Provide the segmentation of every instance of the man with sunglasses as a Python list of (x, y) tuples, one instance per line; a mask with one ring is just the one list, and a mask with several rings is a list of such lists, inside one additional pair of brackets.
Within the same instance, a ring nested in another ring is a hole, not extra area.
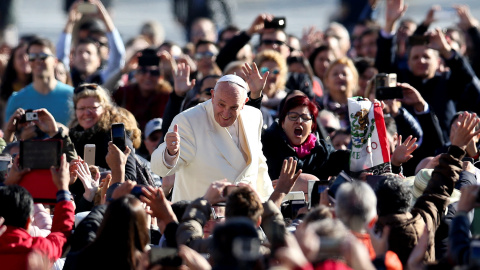
[(162, 72), (160, 68), (160, 58), (155, 50), (150, 48), (142, 50), (138, 59), (138, 66), (135, 72), (135, 82), (119, 88), (113, 95), (114, 100), (118, 105), (127, 109), (135, 116), (140, 128), (143, 132), (148, 121), (154, 118), (162, 118), (164, 111), (172, 89), (171, 85), (163, 79)]
[(72, 98), (73, 94), (73, 87), (57, 81), (55, 77), (55, 68), (58, 61), (55, 56), (55, 49), (53, 45), (48, 39), (38, 38), (31, 41), (28, 46), (27, 51), (32, 68), (33, 82), (18, 92), (12, 94), (7, 103), (5, 118), (5, 124), (18, 108), (29, 109), (33, 110), (43, 108), (47, 109), (54, 117), (56, 121), (65, 125), (69, 124), (73, 106)]

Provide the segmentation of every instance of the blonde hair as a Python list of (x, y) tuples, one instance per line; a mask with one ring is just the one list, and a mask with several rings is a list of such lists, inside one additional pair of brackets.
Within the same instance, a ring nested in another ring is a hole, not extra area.
[(358, 84), (359, 76), (358, 72), (353, 62), (350, 58), (346, 57), (344, 57), (338, 59), (331, 63), (327, 70), (326, 69), (324, 80), (326, 83), (328, 76), (335, 66), (340, 65), (344, 65), (348, 67), (351, 71), (353, 75), (353, 81), (351, 86), (349, 82), (349, 88), (351, 88), (347, 90), (347, 97), (349, 93), (351, 97), (352, 96), (355, 96), (357, 92), (358, 88)]
[(263, 62), (270, 61), (275, 61), (279, 68), (279, 76), (277, 79), (276, 87), (277, 85), (277, 91), (279, 90), (283, 90), (285, 87), (287, 76), (287, 66), (285, 58), (278, 52), (273, 50), (264, 50), (256, 56), (255, 62), (259, 68)]
[[(116, 107), (106, 89), (105, 89), (99, 85), (95, 84), (88, 83), (84, 83), (75, 88), (73, 99), (74, 108), (76, 111), (76, 106), (79, 100), (91, 97), (96, 98), (101, 105), (104, 111), (96, 125), (99, 128), (104, 131), (110, 130), (113, 118), (118, 112)], [(78, 125), (78, 121), (76, 113), (71, 121), (69, 127), (72, 128)]]

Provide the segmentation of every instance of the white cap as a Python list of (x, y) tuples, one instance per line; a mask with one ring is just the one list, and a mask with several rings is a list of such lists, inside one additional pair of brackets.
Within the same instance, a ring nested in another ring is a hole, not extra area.
[(162, 118), (154, 118), (147, 123), (145, 127), (145, 133), (144, 131), (145, 137), (146, 138), (148, 138), (154, 131), (161, 130), (162, 128), (162, 122), (163, 122)]
[(228, 82), (236, 84), (243, 88), (247, 91), (249, 90), (247, 83), (240, 77), (236, 75), (228, 74), (230, 75), (225, 75), (220, 78), (217, 82), (216, 85), (217, 85), (221, 82)]

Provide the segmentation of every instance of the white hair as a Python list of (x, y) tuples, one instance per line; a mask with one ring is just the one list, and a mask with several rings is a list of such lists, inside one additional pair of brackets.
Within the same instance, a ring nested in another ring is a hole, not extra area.
[(335, 196), (336, 200), (335, 210), (337, 218), (341, 220), (350, 230), (357, 232), (362, 232), (365, 230), (365, 226), (377, 215), (376, 206), (377, 208), (377, 198), (372, 188), (366, 183), (359, 181), (355, 181), (351, 183), (345, 183), (340, 186)]

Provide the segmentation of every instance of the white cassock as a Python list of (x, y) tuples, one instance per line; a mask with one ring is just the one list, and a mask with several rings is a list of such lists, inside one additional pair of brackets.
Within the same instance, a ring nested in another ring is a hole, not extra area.
[(214, 120), (213, 103), (209, 100), (181, 113), (175, 117), (169, 129), (172, 133), (174, 125), (178, 124), (178, 132), (181, 137), (179, 155), (173, 166), (168, 166), (164, 158), (166, 149), (166, 142), (162, 143), (152, 154), (151, 163), (151, 170), (162, 177), (175, 174), (175, 181), (172, 200), (174, 202), (181, 200), (193, 200), (204, 195), (209, 186), (213, 181), (225, 179), (235, 184), (246, 183), (254, 187), (259, 195), (262, 201), (266, 201), (274, 190), (269, 176), (265, 158), (262, 151), (261, 136), (263, 120), (260, 110), (247, 105), (241, 110), (235, 127), (223, 128)]

